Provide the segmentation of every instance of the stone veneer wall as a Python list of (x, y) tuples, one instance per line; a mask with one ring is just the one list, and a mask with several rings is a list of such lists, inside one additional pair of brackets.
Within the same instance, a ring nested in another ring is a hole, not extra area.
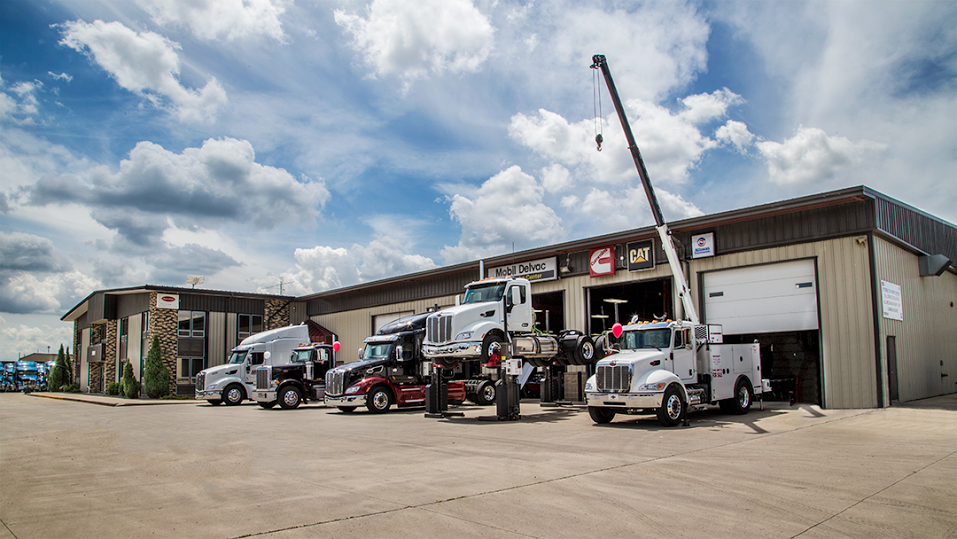
[(74, 321), (73, 356), (70, 366), (71, 366), (71, 379), (75, 384), (80, 385), (80, 361), (82, 357), (81, 345), (82, 337), (82, 332), (79, 328), (79, 324)]
[(157, 292), (150, 292), (150, 303), (149, 318), (148, 339), (150, 347), (154, 336), (158, 336), (161, 354), (161, 360), (170, 372), (170, 394), (175, 394), (176, 367), (176, 360), (178, 345), (178, 311), (171, 309), (160, 309), (156, 308)]
[(264, 331), (284, 327), (290, 325), (290, 319), (289, 308), (290, 302), (286, 300), (272, 299), (268, 299), (264, 301)]
[[(91, 393), (98, 392), (103, 392), (105, 388), (102, 377), (103, 371), (102, 372), (103, 363), (99, 362), (93, 362), (89, 364), (87, 385)], [(104, 332), (104, 327), (99, 324), (93, 324), (90, 328), (90, 344), (92, 345), (100, 343)], [(84, 357), (84, 360), (88, 359)]]
[(105, 383), (115, 382), (118, 381), (117, 374), (117, 363), (116, 359), (117, 353), (118, 335), (117, 320), (108, 320), (106, 323), (106, 338), (104, 348), (103, 357), (107, 360), (104, 364), (105, 370)]

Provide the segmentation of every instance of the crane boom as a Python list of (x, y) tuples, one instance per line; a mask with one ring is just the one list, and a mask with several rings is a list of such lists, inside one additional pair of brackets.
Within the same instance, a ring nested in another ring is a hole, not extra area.
[(693, 324), (700, 324), (690, 293), (672, 238), (671, 233), (664, 219), (652, 185), (620, 99), (606, 60), (605, 55), (594, 55), (591, 68), (600, 70), (605, 81), (620, 121), (641, 182), (656, 222), (656, 228), (675, 280), (686, 316)]

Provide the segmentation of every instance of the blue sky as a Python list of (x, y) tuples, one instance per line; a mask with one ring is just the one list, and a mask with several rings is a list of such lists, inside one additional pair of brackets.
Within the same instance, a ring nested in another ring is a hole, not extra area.
[[(185, 286), (186, 275), (205, 275), (205, 288), (270, 293), (305, 294), (508, 252), (647, 225), (653, 222), (606, 90), (600, 87), (602, 122), (596, 122), (591, 55), (606, 54), (666, 218), (675, 220), (863, 184), (954, 223), (957, 219), (957, 3), (946, 2), (605, 2), (477, 0), (362, 1), (226, 0), (47, 1), (4, 0), (0, 13), (0, 360), (71, 342), (71, 328), (57, 319), (93, 290), (147, 284)], [(606, 138), (602, 153), (595, 150), (596, 125)]]

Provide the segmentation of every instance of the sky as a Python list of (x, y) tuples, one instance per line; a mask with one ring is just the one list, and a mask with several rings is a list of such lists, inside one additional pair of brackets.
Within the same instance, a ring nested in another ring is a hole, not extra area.
[[(590, 67), (593, 54), (605, 54), (668, 222), (863, 184), (952, 223), (957, 222), (957, 3), (950, 1), (685, 2), (464, 0), (5, 0), (0, 3), (0, 360), (72, 344), (72, 326), (58, 319), (94, 290), (150, 284), (186, 287), (186, 275), (203, 275), (206, 289), (302, 295), (546, 245), (650, 225), (654, 222), (606, 88)], [(605, 140), (599, 153), (593, 140), (599, 132)]]

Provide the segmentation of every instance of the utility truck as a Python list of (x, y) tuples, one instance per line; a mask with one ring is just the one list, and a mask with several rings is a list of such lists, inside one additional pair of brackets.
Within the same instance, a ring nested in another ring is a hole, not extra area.
[(256, 388), (251, 395), (262, 408), (271, 409), (277, 404), (284, 409), (295, 409), (302, 403), (311, 401), (323, 402), (325, 394), (325, 376), (328, 370), (335, 367), (335, 354), (333, 345), (321, 343), (306, 343), (293, 348), (288, 364), (281, 364), (260, 366), (256, 371)]
[[(590, 416), (597, 423), (608, 423), (619, 413), (655, 412), (660, 423), (671, 427), (685, 420), (689, 406), (718, 403), (724, 410), (747, 414), (755, 395), (770, 391), (770, 381), (761, 378), (759, 344), (722, 345), (720, 326), (700, 324), (670, 231), (664, 220), (652, 185), (623, 108), (605, 57), (595, 54), (591, 68), (601, 71), (616, 110), (643, 187), (656, 222), (656, 229), (667, 257), (687, 320), (616, 326), (613, 330), (619, 345), (596, 364), (596, 373), (586, 381), (585, 396)], [(603, 137), (599, 134), (596, 140), (600, 151)]]
[(256, 386), (256, 369), (262, 365), (288, 362), (292, 350), (300, 344), (310, 342), (308, 326), (301, 324), (261, 332), (248, 337), (232, 350), (227, 363), (206, 369), (197, 374), (195, 395), (196, 399), (204, 399), (212, 405), (239, 405), (246, 399), (251, 398)]
[[(364, 348), (359, 351), (359, 361), (345, 364), (330, 370), (326, 375), (325, 394), (325, 404), (335, 406), (347, 414), (364, 405), (372, 413), (385, 413), (394, 405), (398, 407), (426, 406), (426, 380), (431, 371), (431, 363), (420, 353), (428, 312), (399, 319), (383, 326), (375, 335), (364, 340)], [(447, 401), (460, 404), (469, 396), (479, 404), (489, 404), (494, 401), (494, 387), (488, 379), (448, 382)]]

